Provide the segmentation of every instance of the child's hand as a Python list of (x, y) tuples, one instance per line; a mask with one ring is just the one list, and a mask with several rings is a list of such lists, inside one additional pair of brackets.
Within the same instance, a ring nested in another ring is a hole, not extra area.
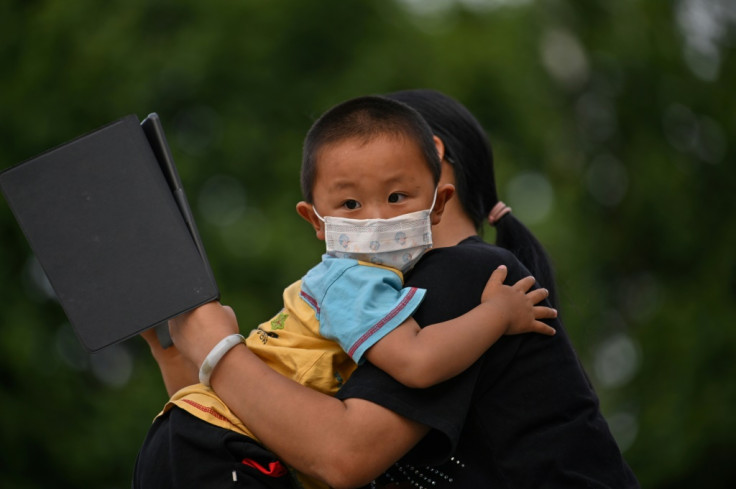
[(535, 283), (534, 277), (530, 276), (521, 279), (512, 286), (503, 285), (507, 275), (507, 266), (501, 265), (492, 274), (484, 289), (481, 300), (485, 302), (493, 302), (498, 310), (506, 314), (508, 327), (504, 334), (510, 335), (534, 332), (553, 336), (557, 330), (539, 320), (557, 317), (557, 311), (552, 308), (535, 305), (547, 298), (548, 294), (547, 289), (540, 288), (530, 291), (529, 290)]

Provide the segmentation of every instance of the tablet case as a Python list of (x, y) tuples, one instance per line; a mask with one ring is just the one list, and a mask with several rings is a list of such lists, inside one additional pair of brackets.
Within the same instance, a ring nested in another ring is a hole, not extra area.
[(219, 297), (219, 293), (157, 115), (152, 113), (141, 125), (132, 114), (0, 173), (0, 189), (43, 269), (80, 341), (88, 351), (93, 352), (136, 335), (169, 319)]

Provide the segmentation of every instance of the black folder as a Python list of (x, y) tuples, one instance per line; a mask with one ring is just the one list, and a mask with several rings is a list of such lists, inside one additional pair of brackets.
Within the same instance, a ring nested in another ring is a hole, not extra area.
[(169, 319), (219, 297), (219, 292), (157, 115), (152, 113), (142, 123), (132, 114), (0, 173), (0, 189), (51, 284), (62, 307), (81, 342), (88, 351), (93, 352), (136, 335)]

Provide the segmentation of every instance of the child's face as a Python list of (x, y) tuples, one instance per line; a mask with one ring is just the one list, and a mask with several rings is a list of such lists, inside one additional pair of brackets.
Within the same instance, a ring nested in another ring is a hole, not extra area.
[(314, 208), (323, 216), (347, 217), (358, 219), (387, 219), (400, 215), (430, 208), (435, 190), (432, 174), (417, 144), (403, 137), (380, 136), (365, 143), (357, 139), (349, 139), (325, 146), (318, 153), (316, 173), (313, 189)]

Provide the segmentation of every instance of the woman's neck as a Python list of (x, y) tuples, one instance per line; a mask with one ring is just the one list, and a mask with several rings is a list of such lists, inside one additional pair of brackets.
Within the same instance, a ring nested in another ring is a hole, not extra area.
[(477, 231), (473, 222), (465, 213), (457, 203), (456, 199), (453, 199), (446, 204), (440, 223), (432, 227), (433, 248), (447, 247), (456, 245), (468, 237), (477, 235)]

